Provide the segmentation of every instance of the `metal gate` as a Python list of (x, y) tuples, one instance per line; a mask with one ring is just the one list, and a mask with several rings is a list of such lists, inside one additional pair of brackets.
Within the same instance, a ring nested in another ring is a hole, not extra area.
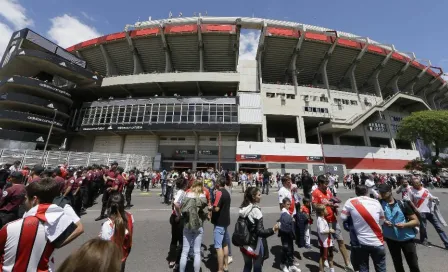
[(313, 174), (316, 175), (320, 175), (324, 174), (328, 172), (333, 173), (331, 174), (335, 173), (340, 177), (344, 177), (345, 173), (344, 172), (344, 166), (346, 165), (340, 164), (326, 164), (325, 166), (322, 164), (313, 164)]

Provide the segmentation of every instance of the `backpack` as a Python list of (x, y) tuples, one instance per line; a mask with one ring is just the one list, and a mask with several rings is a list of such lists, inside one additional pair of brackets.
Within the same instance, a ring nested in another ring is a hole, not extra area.
[[(250, 233), (248, 225), (248, 221), (249, 221), (247, 217), (239, 216), (235, 225), (234, 231), (232, 235), (232, 243), (234, 246), (241, 247), (248, 245), (249, 245), (250, 241)], [(249, 212), (249, 213), (253, 210), (253, 206)]]

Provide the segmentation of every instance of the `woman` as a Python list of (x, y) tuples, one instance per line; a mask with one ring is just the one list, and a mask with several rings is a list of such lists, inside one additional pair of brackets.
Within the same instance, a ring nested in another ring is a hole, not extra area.
[(262, 272), (263, 261), (269, 257), (268, 247), (266, 238), (273, 235), (279, 228), (278, 223), (272, 228), (264, 229), (263, 222), (263, 216), (260, 207), (258, 206), (260, 202), (261, 196), (260, 190), (256, 187), (251, 187), (246, 190), (244, 198), (239, 211), (239, 216), (247, 219), (249, 233), (251, 233), (248, 246), (240, 247), (245, 263), (243, 272), (248, 272), (252, 271), (252, 266), (254, 272)]
[(132, 240), (134, 220), (132, 215), (124, 210), (124, 196), (120, 193), (113, 193), (109, 198), (107, 207), (109, 211), (109, 213), (107, 221), (103, 223), (101, 231), (99, 235), (101, 239), (113, 241), (122, 251), (122, 264), (121, 271), (125, 271), (125, 264), (128, 256), (131, 250), (132, 244)]
[(196, 181), (193, 185), (190, 190), (188, 190), (183, 199), (182, 204), (181, 211), (184, 218), (183, 239), (183, 246), (180, 261), (179, 271), (184, 272), (186, 268), (188, 254), (193, 247), (194, 259), (193, 267), (195, 272), (199, 272), (201, 264), (201, 248), (203, 233), (203, 222), (208, 218), (208, 202), (202, 186), (202, 181)]
[(87, 241), (79, 249), (68, 256), (56, 272), (119, 272), (121, 268), (121, 263), (122, 253), (118, 247), (112, 242), (103, 240), (98, 238)]

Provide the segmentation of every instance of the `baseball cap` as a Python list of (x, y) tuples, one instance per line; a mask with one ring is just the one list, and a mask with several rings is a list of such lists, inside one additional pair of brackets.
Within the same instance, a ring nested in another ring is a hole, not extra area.
[(18, 180), (22, 180), (23, 178), (23, 174), (19, 171), (15, 171), (11, 173), (10, 176), (10, 177)]
[(381, 184), (378, 186), (378, 190), (381, 194), (382, 193), (390, 192), (392, 190), (392, 186), (387, 184)]
[(35, 165), (32, 170), (33, 172), (40, 175), (44, 170), (45, 170), (43, 166), (39, 165)]
[(111, 167), (113, 165), (117, 165), (118, 167), (118, 163), (119, 162), (115, 161), (111, 163)]

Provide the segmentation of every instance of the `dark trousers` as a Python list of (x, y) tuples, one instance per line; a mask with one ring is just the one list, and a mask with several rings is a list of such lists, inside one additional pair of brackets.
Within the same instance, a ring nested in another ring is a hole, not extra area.
[(106, 215), (107, 204), (109, 199), (110, 194), (111, 193), (105, 190), (104, 191), (102, 197), (102, 202), (101, 215)]
[(142, 181), (141, 187), (141, 191), (145, 190), (149, 190), (149, 178), (143, 178)]
[(173, 213), (170, 217), (171, 231), (171, 235), (170, 250), (168, 256), (168, 262), (175, 261), (179, 264), (181, 252), (183, 244), (183, 230), (184, 226), (182, 218), (177, 222), (175, 220), (175, 216)]
[(420, 241), (422, 242), (426, 240), (427, 240), (427, 221), (429, 221), (434, 227), (438, 233), (446, 248), (448, 248), (448, 238), (441, 225), (437, 218), (433, 214), (429, 213), (421, 213), (420, 220)]
[(132, 192), (134, 188), (134, 185), (130, 186), (127, 186), (125, 194), (126, 204), (129, 206), (131, 203)]
[(76, 195), (73, 195), (73, 203), (74, 201), (73, 208), (74, 210), (77, 215), (80, 216), (82, 207), (82, 197), (81, 195), (82, 193), (80, 189)]
[(88, 185), (86, 186), (81, 187), (80, 192), (81, 192), (82, 200), (82, 205), (85, 209), (86, 208), (89, 206), (89, 194)]
[(165, 204), (169, 204), (170, 203), (173, 196), (172, 197), (173, 191), (173, 186), (167, 186), (166, 189), (166, 193), (164, 197), (164, 202)]
[(386, 272), (386, 259), (385, 250), (384, 246), (371, 246), (361, 245), (358, 250), (357, 255), (357, 256), (359, 260), (359, 264), (360, 272), (369, 272), (369, 257), (371, 258), (376, 272)]
[(405, 272), (403, 265), (402, 256), (401, 251), (405, 257), (407, 263), (411, 272), (420, 272), (418, 262), (418, 258), (416, 250), (416, 246), (413, 239), (405, 241), (398, 241), (386, 239), (387, 244), (394, 266), (396, 272)]
[(293, 264), (294, 259), (293, 254), (294, 253), (293, 244), (294, 239), (288, 236), (281, 236), (280, 239), (281, 237), (282, 250), (281, 263), (287, 266), (288, 267), (292, 266)]
[(266, 191), (267, 196), (269, 193), (269, 188), (270, 186), (269, 179), (264, 179), (263, 182), (262, 189), (262, 193), (263, 195)]
[(307, 185), (303, 185), (303, 191), (304, 197), (308, 198), (311, 202), (311, 188), (312, 186)]

